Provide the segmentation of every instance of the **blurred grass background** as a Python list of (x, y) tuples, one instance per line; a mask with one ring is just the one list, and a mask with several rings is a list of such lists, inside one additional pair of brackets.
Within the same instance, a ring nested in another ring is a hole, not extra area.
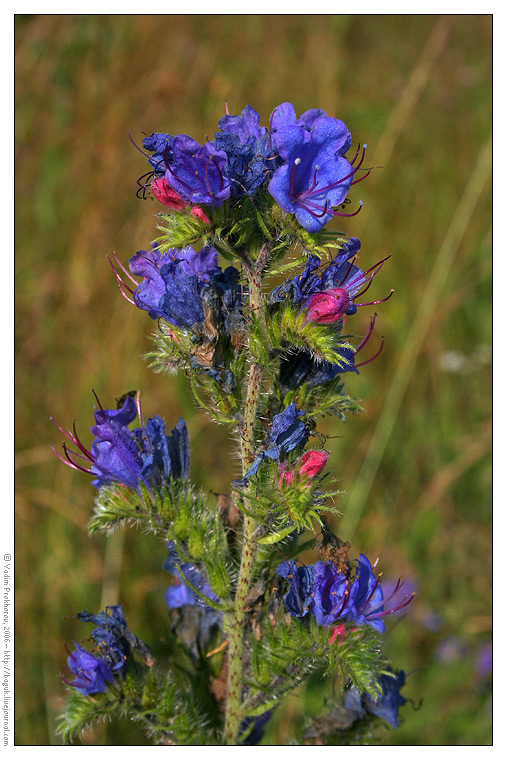
[[(85, 530), (94, 494), (87, 478), (61, 465), (49, 449), (62, 438), (48, 419), (50, 415), (66, 426), (75, 419), (86, 443), (90, 441), (94, 388), (105, 406), (129, 389), (142, 388), (145, 415), (161, 414), (171, 428), (180, 414), (187, 418), (191, 440), (193, 480), (214, 492), (225, 491), (236, 470), (226, 429), (217, 430), (192, 404), (182, 375), (168, 379), (151, 373), (141, 359), (150, 346), (151, 321), (122, 300), (105, 257), (114, 249), (123, 262), (153, 239), (156, 203), (135, 198), (136, 180), (148, 167), (126, 137), (159, 131), (211, 137), (227, 99), (232, 114), (252, 104), (265, 125), (274, 106), (292, 100), (298, 113), (317, 106), (346, 122), (356, 142), (368, 142), (367, 164), (379, 167), (352, 195), (366, 203), (360, 215), (337, 226), (363, 240), (361, 262), (366, 268), (388, 254), (394, 255), (375, 282), (376, 298), (395, 288), (395, 297), (378, 308), (377, 333), (387, 339), (383, 354), (357, 376), (347, 376), (349, 393), (363, 400), (366, 412), (343, 425), (331, 419), (324, 426), (334, 453), (329, 463), (350, 495), (341, 502), (345, 517), (334, 529), (353, 544), (353, 555), (380, 556), (385, 579), (403, 574), (420, 592), (403, 620), (388, 620), (387, 652), (409, 674), (403, 694), (414, 701), (404, 709), (401, 728), (385, 733), (386, 744), (487, 744), (491, 742), (490, 674), (477, 664), (491, 641), (491, 213), (490, 167), (492, 18), (488, 15), (204, 16), (41, 15), (16, 17), (16, 296), (17, 300), (16, 607), (16, 743), (30, 745), (58, 743), (53, 730), (64, 692), (59, 676), (66, 659), (64, 646), (87, 635), (71, 615), (121, 601), (132, 631), (162, 649), (165, 632), (163, 549), (135, 531), (89, 539)], [(103, 725), (83, 739), (84, 744), (134, 744), (144, 739), (132, 726)], [(284, 744), (290, 722), (299, 720), (302, 699), (292, 698), (275, 717), (265, 742)], [(358, 333), (366, 328), (371, 310), (363, 309), (354, 322)]]

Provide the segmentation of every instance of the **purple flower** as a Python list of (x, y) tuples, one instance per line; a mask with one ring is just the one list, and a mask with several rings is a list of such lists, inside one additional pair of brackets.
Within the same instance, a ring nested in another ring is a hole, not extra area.
[(73, 452), (63, 443), (64, 458), (57, 454), (64, 463), (75, 469), (95, 475), (92, 486), (98, 489), (106, 485), (117, 483), (125, 485), (139, 492), (141, 480), (150, 488), (162, 489), (173, 481), (184, 480), (188, 477), (189, 456), (188, 435), (185, 422), (181, 417), (169, 437), (165, 433), (165, 424), (158, 415), (147, 420), (147, 424), (130, 431), (128, 425), (138, 416), (142, 420), (139, 397), (135, 401), (131, 395), (127, 395), (120, 409), (110, 410), (100, 407), (95, 413), (95, 425), (90, 429), (95, 438), (89, 451), (81, 442), (74, 426), (72, 430), (56, 426), (79, 451)]
[(309, 232), (318, 232), (334, 215), (341, 214), (332, 209), (344, 203), (356, 171), (360, 168), (362, 161), (354, 168), (342, 155), (350, 148), (351, 136), (343, 121), (326, 116), (323, 111), (315, 109), (306, 112), (297, 120), (293, 105), (285, 102), (273, 112), (271, 119), (273, 139), (279, 154), (285, 163), (276, 170), (269, 184), (268, 190), (280, 207), (287, 213), (294, 213), (299, 223)]
[(230, 183), (223, 173), (223, 168), (227, 160), (227, 156), (225, 152), (216, 148), (212, 143), (207, 142), (202, 146), (190, 137), (185, 135), (177, 135), (174, 139), (172, 145), (173, 159), (167, 164), (165, 179), (170, 187), (178, 193), (181, 198), (190, 204), (221, 205), (230, 195)]
[(346, 620), (357, 625), (368, 624), (380, 633), (384, 633), (385, 627), (382, 618), (398, 612), (411, 603), (415, 595), (415, 591), (405, 595), (394, 607), (389, 606), (390, 602), (397, 596), (403, 585), (401, 577), (389, 595), (384, 595), (380, 582), (380, 574), (376, 579), (371, 564), (367, 557), (361, 553), (356, 569), (355, 577), (351, 585), (350, 594), (352, 605)]
[(277, 567), (276, 574), (281, 578), (288, 580), (289, 590), (284, 594), (283, 599), (286, 608), (290, 615), (294, 617), (304, 617), (309, 611), (312, 605), (312, 601), (315, 578), (315, 566), (311, 565), (308, 566), (302, 565), (298, 567), (295, 560), (290, 560), (282, 563)]
[(486, 680), (491, 676), (493, 667), (493, 659), (492, 642), (487, 642), (481, 646), (475, 660), (476, 673), (479, 680)]
[(141, 475), (142, 479), (159, 490), (172, 479), (177, 480), (186, 480), (188, 476), (189, 464), (189, 448), (188, 433), (185, 420), (180, 418), (170, 435), (166, 435), (164, 421), (157, 415), (147, 420), (145, 428), (136, 430), (136, 435), (139, 441), (146, 436), (148, 443), (145, 447), (146, 455), (143, 464)]
[(156, 176), (163, 176), (170, 161), (174, 160), (172, 148), (174, 137), (165, 133), (154, 133), (150, 136), (144, 137), (142, 143), (145, 150), (150, 151), (153, 155), (147, 159), (154, 170)]
[(107, 691), (107, 682), (114, 682), (113, 674), (107, 664), (100, 659), (89, 653), (74, 641), (75, 651), (69, 654), (67, 661), (67, 666), (69, 670), (76, 678), (72, 681), (62, 678), (65, 683), (73, 687), (83, 695), (85, 696), (96, 693)]
[(400, 579), (391, 595), (384, 599), (380, 584), (380, 578), (375, 578), (369, 560), (361, 553), (355, 574), (339, 572), (333, 563), (319, 561), (314, 564), (298, 568), (293, 559), (281, 564), (276, 571), (279, 576), (289, 579), (290, 587), (284, 598), (285, 605), (290, 615), (302, 617), (308, 612), (312, 614), (319, 625), (330, 626), (340, 620), (358, 625), (369, 625), (380, 632), (384, 632), (384, 624), (381, 618), (402, 609), (412, 601), (414, 594), (407, 596), (395, 607), (386, 610), (385, 606), (400, 590), (402, 583)]
[[(114, 266), (120, 289), (125, 298), (142, 310), (146, 310), (153, 319), (162, 318), (171, 324), (187, 329), (192, 329), (198, 336), (202, 335), (204, 322), (206, 318), (221, 335), (229, 339), (235, 348), (242, 343), (244, 330), (243, 308), (245, 292), (240, 282), (240, 271), (231, 265), (222, 271), (217, 262), (218, 252), (213, 248), (208, 246), (196, 253), (190, 246), (182, 250), (172, 248), (162, 254), (156, 247), (150, 252), (140, 251), (129, 260), (131, 273), (145, 277), (140, 284), (124, 271), (136, 287), (133, 291)], [(118, 266), (123, 269), (121, 263), (117, 260)], [(129, 291), (131, 299), (125, 291)]]

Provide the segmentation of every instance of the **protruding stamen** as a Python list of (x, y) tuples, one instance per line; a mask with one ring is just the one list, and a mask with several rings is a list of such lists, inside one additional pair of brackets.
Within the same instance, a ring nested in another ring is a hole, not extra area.
[(416, 595), (415, 591), (408, 597), (404, 597), (403, 601), (395, 607), (389, 610), (381, 612), (377, 612), (373, 614), (368, 614), (368, 619), (374, 619), (387, 616), (394, 613), (399, 611), (410, 604)]
[(350, 596), (350, 590), (349, 581), (347, 578), (346, 583), (346, 588), (344, 594), (343, 601), (338, 613), (337, 614), (337, 618), (341, 615), (347, 604)]
[(351, 161), (349, 163), (353, 166), (356, 160), (360, 150), (361, 146), (359, 143), (355, 154)]
[[(380, 573), (376, 580), (376, 581), (370, 594), (366, 600), (361, 606), (362, 607), (358, 608), (358, 612), (359, 612), (367, 607), (367, 606), (374, 594), (379, 585), (381, 577), (382, 577), (382, 573)], [(384, 603), (383, 601), (382, 604)]]
[(354, 256), (351, 261), (344, 277), (339, 284), (338, 287), (342, 287), (343, 285), (346, 281), (349, 275), (353, 265), (357, 258), (358, 257)]
[(140, 394), (140, 390), (138, 390), (136, 394), (136, 405), (139, 419), (141, 428), (144, 430), (144, 425), (141, 406)]
[(53, 449), (56, 455), (61, 461), (74, 469), (84, 472), (89, 474), (89, 470), (76, 463), (72, 458), (70, 453), (74, 453), (69, 451), (65, 443), (66, 442), (62, 442), (62, 447), (65, 455), (65, 459), (54, 449)]
[(381, 339), (381, 343), (380, 347), (376, 353), (370, 358), (360, 363), (355, 365), (356, 369), (361, 366), (363, 366), (369, 363), (378, 357), (382, 351), (384, 346), (384, 336), (382, 336)]
[(392, 289), (389, 295), (383, 299), (378, 300), (371, 302), (356, 304), (354, 305), (358, 306), (374, 305), (385, 302), (391, 298), (394, 293), (394, 290)]
[(293, 195), (293, 191), (295, 175), (296, 167), (301, 163), (301, 159), (299, 158), (294, 159), (294, 164), (291, 176), (289, 191), (290, 196), (292, 197)]
[(351, 184), (351, 186), (357, 184), (367, 178), (371, 172), (371, 170), (367, 170), (366, 174), (359, 178), (354, 180)]
[(351, 217), (355, 216), (361, 211), (363, 204), (364, 206), (363, 201), (359, 201), (359, 207), (355, 212), (347, 213), (335, 211), (330, 211), (334, 216)]
[(106, 417), (106, 415), (104, 410), (94, 389), (92, 389), (92, 392), (96, 400), (100, 410), (105, 419)]
[[(360, 343), (355, 352), (356, 355), (366, 344), (370, 338), (372, 334), (374, 327), (377, 315), (375, 314), (370, 320), (370, 325), (368, 330), (366, 334)], [(378, 563), (378, 557), (377, 560)]]
[(130, 132), (129, 130), (128, 135), (130, 141), (139, 152), (144, 156), (149, 159), (150, 155), (146, 153), (136, 144), (131, 135), (131, 130)]
[[(377, 275), (384, 264), (392, 256), (390, 255), (378, 262), (363, 273), (357, 273), (354, 278), (349, 284), (349, 286), (353, 286), (363, 278), (365, 278), (365, 283), (367, 280), (367, 276), (370, 275), (369, 279), (371, 284), (373, 277)], [(367, 288), (355, 295), (355, 298), (359, 297), (365, 292)]]

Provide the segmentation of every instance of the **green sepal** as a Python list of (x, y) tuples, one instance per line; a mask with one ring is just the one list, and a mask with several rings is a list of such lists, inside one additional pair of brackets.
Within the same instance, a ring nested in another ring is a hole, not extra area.
[(280, 530), (271, 532), (267, 535), (257, 539), (257, 543), (264, 545), (268, 545), (272, 544), (277, 543), (287, 537), (290, 533), (294, 531), (296, 526), (292, 524), (285, 527)]
[(189, 210), (179, 211), (169, 214), (162, 213), (157, 215), (159, 222), (156, 227), (162, 234), (156, 238), (154, 242), (162, 254), (170, 249), (175, 248), (184, 248), (189, 245), (194, 245), (199, 244), (203, 237), (206, 236), (208, 227), (205, 222), (191, 214)]
[(296, 311), (291, 304), (283, 304), (272, 314), (266, 316), (267, 334), (272, 348), (282, 351), (287, 351), (291, 347), (309, 352), (314, 359), (325, 361), (341, 366), (347, 366), (347, 359), (340, 353), (340, 349), (353, 350), (353, 345), (341, 339), (336, 324), (319, 324), (312, 322), (307, 322), (305, 311)]
[[(88, 525), (88, 530), (90, 534), (101, 531), (110, 532), (123, 524), (127, 524), (145, 528), (158, 535), (164, 534), (166, 523), (172, 519), (172, 496), (168, 489), (152, 494), (142, 481), (139, 481), (140, 493), (122, 484), (114, 484), (101, 487), (95, 500), (94, 513)], [(178, 486), (172, 484), (173, 489), (178, 490)]]

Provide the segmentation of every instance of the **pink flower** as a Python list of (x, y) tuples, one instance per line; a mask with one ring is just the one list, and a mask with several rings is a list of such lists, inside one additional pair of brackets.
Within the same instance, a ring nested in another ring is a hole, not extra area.
[(329, 645), (332, 645), (334, 641), (338, 638), (339, 640), (338, 645), (342, 643), (340, 639), (345, 636), (346, 631), (345, 627), (343, 623), (340, 623), (335, 626), (333, 626), (331, 635), (329, 639)]
[[(176, 210), (181, 210), (189, 205), (177, 192), (170, 187), (164, 178), (157, 178), (152, 182), (151, 187), (153, 194), (162, 204), (171, 209)], [(209, 219), (200, 206), (191, 206), (191, 214), (205, 223), (209, 225)]]
[(294, 470), (286, 470), (286, 465), (279, 465), (279, 471), (280, 475), (278, 483), (279, 487), (292, 485), (295, 475), (298, 479), (302, 476), (307, 479), (313, 479), (324, 467), (327, 461), (328, 454), (325, 450), (315, 451), (312, 450), (305, 453), (301, 458)]
[(179, 195), (179, 194), (170, 187), (164, 178), (159, 178), (152, 181), (151, 188), (153, 194), (162, 204), (173, 210), (180, 210), (188, 205)]
[(319, 451), (307, 451), (302, 457), (299, 464), (299, 476), (303, 475), (312, 478), (322, 470), (327, 462), (328, 454), (324, 449)]
[(346, 289), (338, 287), (326, 291), (313, 294), (309, 299), (306, 306), (306, 321), (321, 324), (328, 324), (338, 321), (348, 309), (350, 304), (350, 296)]

